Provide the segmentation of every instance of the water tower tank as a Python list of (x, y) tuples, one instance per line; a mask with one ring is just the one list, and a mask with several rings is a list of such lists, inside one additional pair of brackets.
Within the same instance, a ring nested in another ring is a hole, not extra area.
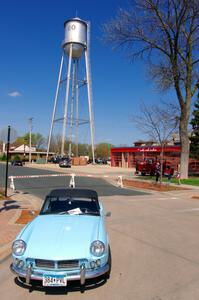
[(69, 55), (70, 45), (72, 42), (72, 58), (77, 58), (81, 57), (82, 54), (87, 45), (87, 23), (84, 21), (78, 18), (73, 18), (75, 19), (67, 20), (64, 24), (65, 32), (65, 36), (64, 41), (62, 45), (66, 53)]

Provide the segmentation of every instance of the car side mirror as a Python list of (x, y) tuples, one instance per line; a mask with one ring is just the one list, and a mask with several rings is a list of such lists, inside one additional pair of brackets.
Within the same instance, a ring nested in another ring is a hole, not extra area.
[(106, 213), (105, 216), (107, 217), (111, 217), (111, 212), (110, 211)]

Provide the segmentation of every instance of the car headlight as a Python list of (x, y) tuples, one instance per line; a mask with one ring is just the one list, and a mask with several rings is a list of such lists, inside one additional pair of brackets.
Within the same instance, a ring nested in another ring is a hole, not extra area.
[(22, 240), (17, 240), (13, 242), (12, 249), (13, 253), (17, 256), (19, 256), (23, 255), (26, 249), (26, 243)]
[(90, 249), (91, 253), (95, 256), (99, 257), (100, 256), (104, 253), (105, 249), (105, 247), (104, 243), (98, 240), (93, 242), (92, 243)]

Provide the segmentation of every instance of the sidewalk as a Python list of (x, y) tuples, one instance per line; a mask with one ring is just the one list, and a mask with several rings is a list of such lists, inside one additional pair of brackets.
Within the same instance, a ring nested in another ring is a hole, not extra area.
[(10, 189), (8, 194), (11, 197), (7, 200), (0, 200), (0, 262), (6, 258), (11, 252), (12, 243), (16, 236), (24, 225), (15, 223), (20, 216), (23, 210), (30, 211), (36, 211), (40, 209), (41, 205), (41, 200), (34, 196), (26, 194), (18, 193), (13, 193)]

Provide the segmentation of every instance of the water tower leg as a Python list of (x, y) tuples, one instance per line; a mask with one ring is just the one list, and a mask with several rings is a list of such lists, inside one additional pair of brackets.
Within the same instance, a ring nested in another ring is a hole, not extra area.
[(61, 60), (60, 68), (59, 73), (57, 85), (56, 92), (55, 96), (54, 105), (53, 111), (51, 124), (48, 140), (47, 152), (46, 159), (46, 163), (48, 160), (49, 152), (51, 140), (53, 128), (55, 116), (57, 104), (58, 95), (60, 86), (61, 77), (63, 65), (64, 58), (64, 54), (63, 53)]
[(91, 135), (91, 139), (92, 153), (93, 163), (95, 163), (94, 145), (94, 124), (93, 119), (92, 102), (92, 98), (91, 81), (90, 68), (89, 57), (88, 48), (85, 52), (85, 56), (86, 70), (87, 84), (88, 98), (89, 116), (90, 129)]
[(64, 156), (65, 152), (64, 153), (64, 148), (66, 133), (67, 114), (68, 112), (68, 100), (69, 96), (70, 78), (71, 69), (72, 55), (72, 42), (70, 45), (69, 59), (68, 64), (68, 69), (66, 85), (65, 103), (64, 115), (63, 122), (62, 138), (61, 151), (61, 155)]
[(71, 159), (72, 153), (72, 145), (73, 129), (73, 121), (74, 115), (73, 117), (74, 111), (74, 105), (75, 89), (75, 78), (76, 64), (75, 60), (73, 60), (72, 77), (72, 83), (71, 100), (71, 104), (70, 117), (70, 121), (69, 138), (69, 149), (68, 154)]
[(78, 130), (79, 124), (78, 120), (79, 114), (79, 92), (78, 77), (78, 59), (76, 62), (76, 157), (78, 157)]

